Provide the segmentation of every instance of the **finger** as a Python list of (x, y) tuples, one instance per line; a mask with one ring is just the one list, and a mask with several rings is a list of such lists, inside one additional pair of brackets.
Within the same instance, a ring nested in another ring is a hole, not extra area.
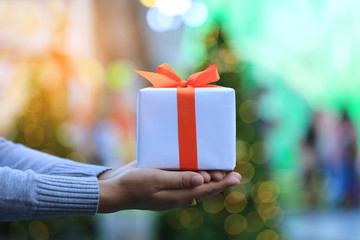
[(240, 174), (236, 172), (232, 172), (226, 176), (226, 187), (222, 189), (220, 188), (213, 188), (201, 195), (196, 198), (198, 202), (200, 202), (213, 197), (223, 191), (228, 187), (235, 186), (239, 184), (240, 184), (241, 176)]
[(211, 170), (213, 171), (208, 171), (208, 172), (210, 175), (211, 176), (211, 180), (217, 181), (221, 181), (226, 175), (224, 171), (218, 170)]
[(201, 174), (195, 172), (187, 171), (182, 172), (176, 171), (175, 171), (158, 170), (157, 174), (155, 175), (155, 179), (158, 186), (160, 190), (167, 189), (182, 189), (193, 188), (199, 186), (204, 183), (204, 179)]
[(221, 192), (231, 186), (239, 185), (241, 177), (239, 173), (233, 172), (226, 176), (223, 180), (218, 182), (212, 181), (208, 183), (205, 183), (197, 187), (193, 188), (184, 189), (178, 190), (168, 190), (158, 191), (157, 196), (161, 199), (165, 199), (171, 203), (175, 204), (178, 206), (182, 206), (189, 205), (190, 200), (195, 197), (198, 201), (202, 201), (211, 197)]
[(203, 178), (205, 183), (210, 182), (211, 178), (211, 176), (207, 171), (201, 170), (196, 172), (199, 173)]

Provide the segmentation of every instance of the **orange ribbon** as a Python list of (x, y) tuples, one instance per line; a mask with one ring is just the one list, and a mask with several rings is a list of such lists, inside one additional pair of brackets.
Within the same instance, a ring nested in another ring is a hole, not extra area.
[(216, 65), (209, 66), (206, 70), (192, 74), (187, 81), (182, 80), (173, 70), (168, 64), (164, 63), (157, 67), (157, 73), (142, 71), (134, 71), (136, 72), (152, 83), (154, 88), (177, 88), (177, 101), (178, 123), (179, 154), (179, 165), (181, 170), (198, 170), (197, 149), (196, 125), (195, 102), (195, 87), (218, 87), (213, 85), (208, 85), (208, 83), (214, 82), (219, 80), (219, 76)]

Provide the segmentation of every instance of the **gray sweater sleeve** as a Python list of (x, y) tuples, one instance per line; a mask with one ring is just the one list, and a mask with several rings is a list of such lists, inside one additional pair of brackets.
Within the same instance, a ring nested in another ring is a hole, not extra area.
[(47, 217), (78, 215), (94, 215), (97, 211), (99, 196), (99, 189), (97, 177), (101, 172), (111, 169), (94, 165), (79, 163), (69, 160), (60, 158), (28, 148), (22, 145), (12, 143), (0, 137), (0, 221), (5, 221)]
[(37, 174), (31, 170), (23, 171), (11, 169), (7, 167), (0, 167), (0, 221), (6, 221), (60, 216), (79, 215), (94, 215), (97, 211), (99, 195), (98, 182), (96, 177), (76, 177), (60, 176)]

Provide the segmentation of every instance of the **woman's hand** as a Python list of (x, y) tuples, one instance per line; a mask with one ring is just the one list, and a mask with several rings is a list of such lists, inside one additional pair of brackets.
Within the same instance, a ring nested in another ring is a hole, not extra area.
[(136, 168), (136, 163), (133, 162), (125, 166), (123, 170), (113, 170), (109, 172), (104, 176), (99, 176), (99, 180), (100, 196), (98, 213), (108, 213), (128, 209), (165, 210), (181, 206), (189, 205), (193, 197), (198, 201), (202, 201), (208, 199), (224, 190), (225, 188), (239, 184), (241, 179), (240, 174), (233, 172), (227, 175), (221, 171), (212, 171), (208, 172), (204, 171), (195, 172), (189, 171), (170, 171), (146, 168)]

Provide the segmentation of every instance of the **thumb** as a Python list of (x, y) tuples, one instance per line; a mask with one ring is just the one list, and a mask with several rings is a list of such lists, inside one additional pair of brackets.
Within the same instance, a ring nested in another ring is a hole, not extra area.
[(191, 171), (185, 172), (167, 171), (163, 171), (163, 174), (158, 175), (161, 190), (162, 189), (183, 189), (196, 187), (201, 185), (205, 182), (204, 181), (203, 177), (199, 174), (195, 172), (189, 172)]

